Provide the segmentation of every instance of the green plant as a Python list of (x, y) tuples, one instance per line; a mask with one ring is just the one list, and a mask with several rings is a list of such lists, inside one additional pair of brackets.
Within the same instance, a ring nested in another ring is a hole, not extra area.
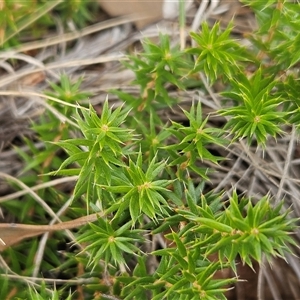
[(171, 48), (168, 36), (164, 35), (160, 35), (160, 39), (159, 46), (149, 40), (143, 43), (144, 52), (134, 56), (130, 56), (130, 63), (124, 63), (124, 65), (135, 73), (135, 79), (133, 83), (140, 86), (140, 95), (137, 99), (131, 95), (128, 94), (121, 91), (114, 91), (129, 107), (133, 107), (137, 111), (161, 109), (161, 108), (174, 105), (177, 101), (177, 100), (169, 96), (168, 87), (171, 84), (180, 89), (184, 89), (185, 86), (182, 82), (182, 78), (185, 74), (186, 70), (192, 66), (189, 57), (181, 58), (184, 57), (184, 52), (179, 49), (179, 46)]
[(57, 0), (49, 2), (41, 0), (36, 1), (34, 0), (23, 1), (11, 0), (5, 0), (1, 2), (0, 11), (0, 46), (5, 48), (18, 45), (20, 44), (20, 40), (25, 40), (24, 35), (28, 39), (40, 37), (54, 25), (53, 18), (56, 13), (60, 15), (61, 20), (64, 24), (71, 20), (77, 25), (82, 28), (88, 22), (93, 19), (92, 13), (95, 3), (90, 1), (66, 0)]
[[(276, 257), (284, 258), (297, 243), (290, 234), (297, 230), (297, 219), (285, 203), (267, 194), (255, 198), (243, 191), (219, 191), (209, 184), (212, 175), (228, 162), (224, 154), (231, 147), (240, 141), (246, 147), (267, 148), (270, 140), (287, 133), (291, 127), (299, 128), (298, 69), (299, 58), (296, 50), (299, 37), (299, 8), (286, 1), (269, 1), (244, 1), (254, 9), (260, 28), (248, 36), (253, 45), (250, 50), (231, 37), (232, 23), (222, 31), (218, 22), (211, 27), (204, 22), (200, 32), (191, 33), (191, 38), (196, 44), (186, 49), (172, 48), (168, 35), (161, 35), (158, 45), (148, 39), (143, 43), (144, 51), (136, 56), (132, 54), (125, 65), (135, 73), (135, 83), (141, 90), (137, 97), (120, 90), (113, 91), (124, 103), (116, 108), (107, 99), (99, 109), (100, 113), (91, 106), (71, 105), (87, 96), (79, 92), (80, 81), (72, 85), (64, 74), (61, 78), (61, 85), (51, 84), (53, 91), (46, 94), (52, 98), (60, 98), (63, 102), (51, 102), (54, 107), (68, 118), (75, 117), (75, 122), (55, 132), (48, 132), (49, 124), (54, 124), (52, 128), (60, 128), (58, 119), (51, 112), (34, 128), (43, 141), (50, 142), (40, 154), (28, 140), (31, 150), (36, 155), (25, 171), (34, 170), (34, 181), (41, 172), (47, 182), (53, 176), (76, 176), (76, 183), (69, 195), (52, 188), (48, 202), (56, 212), (68, 201), (70, 206), (66, 218), (71, 219), (86, 213), (97, 212), (102, 216), (95, 223), (84, 226), (75, 235), (78, 248), (70, 249), (61, 257), (56, 257), (57, 239), (50, 238), (42, 272), (63, 272), (69, 278), (78, 277), (85, 285), (77, 284), (75, 292), (88, 299), (160, 299), (197, 300), (226, 299), (227, 286), (238, 281), (237, 277), (220, 279), (215, 276), (219, 270), (230, 268), (237, 273), (236, 261), (239, 256), (242, 263), (252, 267), (254, 261), (262, 263)], [(201, 101), (192, 100), (190, 106), (181, 109), (184, 117), (180, 122), (162, 117), (164, 110), (176, 108), (181, 101), (170, 94), (174, 89), (184, 91), (193, 87), (196, 80), (198, 87), (219, 84), (223, 86), (221, 105), (206, 116)], [(29, 274), (37, 244), (35, 240), (23, 242), (28, 244), (26, 251), (18, 246), (3, 253), (11, 259), (13, 272)], [(4, 288), (0, 292), (2, 297), (7, 297), (9, 281), (0, 277)], [(67, 283), (56, 292), (67, 297), (71, 283)], [(6, 208), (16, 215), (17, 202), (11, 202)], [(41, 208), (35, 208), (33, 215), (46, 219)], [(44, 161), (49, 155), (54, 159), (45, 169)], [(25, 216), (32, 205), (32, 199), (20, 217)], [(45, 298), (46, 292), (42, 284), (39, 293)], [(200, 82), (201, 74), (207, 79), (208, 85)], [(61, 147), (64, 151), (58, 158), (54, 155)], [(26, 161), (31, 160), (28, 154), (20, 152)], [(39, 297), (31, 287), (29, 295)], [(221, 122), (214, 124), (214, 117), (219, 117)], [(155, 244), (154, 239), (160, 239), (160, 244)], [(19, 297), (25, 297), (20, 291)]]
[[(72, 134), (76, 134), (77, 128), (71, 119), (74, 112), (74, 108), (84, 99), (92, 94), (81, 91), (80, 87), (83, 77), (74, 82), (63, 73), (58, 84), (50, 82), (50, 88), (45, 93), (45, 98), (49, 97), (48, 102), (50, 109), (45, 111), (39, 118), (32, 122), (32, 128), (35, 133), (34, 139), (23, 139), (29, 150), (24, 151), (16, 147), (16, 149), (21, 158), (26, 164), (20, 174), (19, 178), (22, 183), (15, 181), (14, 186), (17, 187), (21, 184), (25, 184), (29, 187), (35, 186), (37, 183), (41, 185), (46, 184), (51, 182), (51, 177), (44, 174), (58, 168), (64, 162), (59, 147), (53, 143), (58, 140), (67, 138)], [(1, 204), (2, 209), (12, 215), (16, 216), (16, 222), (33, 223), (38, 222), (49, 223), (49, 217), (55, 217), (55, 212), (59, 211), (64, 205), (68, 198), (68, 191), (57, 189), (50, 184), (47, 188), (40, 188), (33, 196), (25, 195), (11, 201)], [(35, 272), (36, 258), (35, 256), (38, 250), (38, 243), (36, 241), (23, 244), (26, 254), (21, 249), (23, 248), (9, 249), (8, 253), (13, 263), (10, 271), (28, 276)], [(16, 295), (21, 298), (26, 297), (41, 299), (46, 299), (50, 293), (55, 297), (71, 297), (61, 289), (54, 292), (45, 286), (41, 289), (35, 285), (30, 284), (30, 287), (26, 290), (26, 282), (17, 282), (12, 285), (7, 282), (7, 289), (0, 290), (7, 296), (2, 295), (3, 299), (9, 298), (12, 287), (16, 286), (16, 291), (21, 291)], [(61, 266), (61, 259), (53, 254), (59, 249), (61, 243), (67, 242), (62, 234), (57, 234), (58, 240), (54, 239), (47, 246), (41, 266), (44, 272), (55, 272), (54, 269)], [(58, 117), (60, 114), (64, 117), (64, 124)], [(69, 260), (63, 262), (68, 265), (73, 261)], [(33, 286), (38, 290), (38, 295), (31, 287)], [(81, 214), (85, 213), (86, 209), (82, 209)], [(67, 220), (75, 216), (68, 216)], [(47, 203), (42, 200), (47, 198)], [(78, 208), (76, 213), (80, 213)]]
[(219, 23), (217, 23), (210, 29), (207, 23), (203, 23), (201, 35), (192, 32), (191, 36), (198, 46), (187, 49), (187, 52), (196, 55), (195, 65), (191, 72), (192, 73), (198, 72), (202, 70), (204, 71), (210, 82), (214, 83), (222, 73), (223, 79), (231, 79), (241, 73), (244, 70), (242, 62), (251, 60), (251, 55), (245, 51), (245, 49), (238, 43), (234, 39), (230, 38), (230, 35), (233, 25), (229, 24), (227, 28), (221, 32)]
[(225, 97), (233, 99), (237, 102), (237, 106), (220, 110), (220, 114), (226, 116), (230, 115), (232, 117), (226, 125), (225, 129), (229, 128), (234, 137), (234, 139), (247, 137), (248, 144), (250, 144), (254, 136), (259, 144), (264, 145), (269, 135), (275, 138), (278, 134), (282, 133), (282, 125), (285, 124), (285, 119), (286, 113), (282, 111), (278, 111), (278, 107), (283, 103), (281, 97), (273, 93), (272, 90), (276, 85), (276, 79), (272, 76), (262, 75), (262, 69), (260, 68), (249, 79), (241, 74), (239, 75), (239, 79), (230, 80), (232, 87), (231, 91), (223, 93)]
[[(52, 295), (51, 294), (51, 298), (49, 298), (49, 291), (47, 292), (46, 286), (44, 283), (40, 286), (42, 286), (40, 292), (39, 292), (34, 288), (28, 288), (28, 293), (30, 297), (30, 299), (35, 300), (41, 300), (45, 299), (58, 300), (60, 299), (60, 296), (57, 290), (51, 291)], [(73, 299), (72, 298), (72, 296), (70, 292), (69, 295), (64, 299), (69, 300)]]

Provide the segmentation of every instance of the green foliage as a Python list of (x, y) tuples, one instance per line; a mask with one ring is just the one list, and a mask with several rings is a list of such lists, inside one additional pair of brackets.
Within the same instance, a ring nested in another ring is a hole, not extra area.
[(20, 44), (20, 40), (24, 34), (28, 34), (31, 39), (34, 38), (40, 37), (55, 24), (53, 21), (53, 16), (57, 14), (59, 15), (64, 25), (71, 20), (81, 28), (94, 19), (92, 13), (95, 9), (95, 1), (67, 0), (53, 0), (55, 1), (33, 0), (22, 1), (12, 0), (5, 0), (1, 2), (0, 15), (0, 47), (6, 48)]
[[(29, 187), (35, 186), (36, 184), (51, 183), (51, 177), (44, 174), (60, 167), (64, 159), (59, 153), (61, 153), (60, 148), (51, 142), (70, 137), (70, 134), (75, 133), (77, 129), (68, 122), (62, 123), (57, 117), (56, 112), (63, 114), (66, 120), (69, 120), (74, 113), (74, 109), (71, 105), (77, 107), (77, 103), (91, 94), (79, 90), (82, 79), (73, 83), (64, 73), (61, 77), (61, 83), (57, 84), (50, 83), (51, 88), (45, 92), (49, 97), (48, 103), (52, 111), (46, 110), (36, 121), (32, 123), (32, 127), (36, 135), (33, 140), (28, 139), (24, 140), (29, 149), (26, 152), (19, 148), (15, 148), (26, 164), (19, 178), (25, 184)], [(18, 198), (1, 204), (2, 209), (15, 217), (14, 221), (17, 223), (36, 223), (45, 224), (49, 223), (49, 212), (52, 218), (51, 211), (57, 212), (65, 203), (69, 197), (68, 192), (50, 186), (39, 190), (35, 194), (42, 199), (46, 199), (46, 203), (42, 207), (41, 203), (37, 204), (36, 199), (27, 194)], [(12, 264), (10, 267), (13, 272), (27, 276), (31, 276), (35, 265), (36, 253), (38, 250), (37, 238), (32, 241), (26, 241), (12, 249), (7, 249), (7, 254)], [(51, 239), (48, 243), (41, 266), (44, 273), (53, 272), (53, 269), (61, 267), (61, 258), (57, 256), (60, 242), (66, 242), (65, 237), (61, 234), (57, 234), (55, 238)], [(23, 282), (8, 281), (8, 293), (14, 288), (21, 291), (20, 298), (27, 299), (29, 294)], [(41, 297), (45, 299), (51, 299), (51, 293), (47, 287)], [(83, 213), (87, 210), (77, 209), (78, 214)], [(69, 264), (72, 259), (65, 259)], [(55, 101), (60, 99), (64, 99), (64, 101)], [(35, 293), (32, 289), (30, 293)], [(62, 295), (61, 290), (58, 295)]]
[(83, 77), (80, 78), (74, 83), (68, 78), (66, 74), (61, 74), (59, 84), (55, 84), (54, 82), (49, 82), (52, 91), (46, 91), (46, 95), (56, 98), (60, 100), (60, 103), (55, 102), (54, 101), (53, 106), (57, 108), (61, 107), (65, 109), (62, 111), (67, 117), (71, 114), (66, 110), (70, 108), (69, 107), (66, 103), (76, 104), (83, 100), (87, 99), (92, 94), (90, 93), (81, 91), (80, 87), (81, 83), (82, 85)]
[(294, 225), (291, 225), (297, 220), (289, 220), (286, 218), (288, 211), (282, 213), (281, 209), (283, 203), (273, 208), (270, 203), (270, 199), (266, 196), (259, 200), (257, 204), (253, 207), (251, 200), (246, 198), (239, 199), (238, 195), (234, 191), (229, 201), (229, 206), (219, 215), (212, 212), (204, 199), (202, 199), (201, 206), (196, 207), (197, 213), (183, 211), (178, 212), (188, 220), (196, 224), (189, 229), (202, 235), (200, 239), (192, 246), (206, 248), (205, 253), (206, 256), (213, 253), (218, 253), (220, 259), (226, 258), (233, 270), (235, 270), (235, 258), (239, 255), (244, 263), (252, 266), (251, 257), (261, 263), (263, 253), (269, 259), (273, 256), (283, 256), (284, 251), (289, 251), (286, 243), (295, 244), (292, 238), (287, 235), (283, 236), (282, 233), (294, 230)]
[[(19, 153), (27, 163), (23, 172), (34, 169), (40, 174), (46, 173), (51, 170), (56, 169), (60, 166), (62, 162), (55, 154), (59, 148), (51, 142), (54, 142), (60, 139), (66, 139), (69, 135), (72, 128), (68, 122), (62, 123), (56, 116), (55, 111), (63, 115), (66, 119), (70, 119), (73, 113), (73, 106), (81, 101), (91, 95), (91, 93), (79, 91), (79, 88), (82, 82), (83, 78), (81, 78), (76, 82), (72, 84), (71, 80), (63, 73), (60, 78), (60, 84), (57, 84), (50, 82), (51, 90), (44, 93), (50, 97), (49, 103), (53, 108), (55, 112), (48, 111), (40, 117), (40, 119), (32, 124), (32, 128), (36, 133), (39, 139), (45, 142), (43, 152), (41, 149), (37, 149), (30, 140), (26, 140), (26, 144), (31, 148), (31, 153), (22, 152), (17, 149)], [(32, 156), (35, 160), (30, 161)], [(45, 177), (46, 181), (50, 179)]]
[[(113, 169), (117, 171), (118, 167), (123, 167), (122, 157), (126, 151), (125, 142), (133, 140), (132, 130), (121, 127), (128, 113), (120, 107), (113, 111), (107, 107), (109, 102), (105, 101), (100, 119), (97, 115), (96, 111), (91, 107), (87, 110), (82, 108), (79, 114), (77, 110), (77, 121), (84, 138), (76, 139), (71, 139), (60, 142), (56, 142), (55, 144), (63, 147), (70, 157), (63, 162), (58, 170), (49, 174), (72, 175), (78, 175), (79, 177), (76, 184), (73, 198), (78, 199), (82, 194), (86, 193), (87, 202), (93, 199), (96, 192), (95, 183), (101, 184), (110, 184), (111, 180), (111, 174)], [(74, 163), (79, 163), (79, 168), (66, 169), (66, 167)]]
[(134, 56), (130, 56), (130, 63), (125, 63), (125, 66), (130, 69), (135, 73), (135, 79), (133, 83), (139, 85), (141, 90), (140, 97), (136, 98), (121, 91), (114, 91), (122, 100), (126, 101), (126, 104), (138, 111), (148, 110), (149, 111), (175, 104), (177, 100), (171, 97), (168, 91), (168, 86), (171, 84), (180, 89), (186, 88), (182, 81), (182, 77), (186, 74), (185, 71), (191, 67), (191, 63), (189, 59), (182, 59), (185, 57), (184, 52), (177, 47), (171, 48), (169, 38), (167, 35), (160, 35), (160, 42), (158, 46), (149, 40), (144, 41), (143, 46), (144, 52)]
[[(61, 299), (59, 292), (56, 289), (52, 291), (53, 290), (48, 291), (50, 290), (47, 291), (46, 285), (43, 283), (41, 286), (40, 292), (39, 290), (38, 292), (35, 288), (31, 288), (31, 287), (28, 289), (30, 298), (32, 300), (46, 300), (44, 299), (51, 300), (57, 300)], [(63, 299), (70, 300), (72, 299), (72, 296), (70, 292), (69, 295), (65, 298)], [(28, 298), (23, 298), (24, 300)]]
[(79, 0), (63, 0), (56, 8), (56, 13), (58, 13), (61, 17), (62, 21), (65, 23), (71, 20), (80, 28), (84, 27), (85, 26), (94, 19), (94, 12), (97, 8), (97, 4), (95, 1)]
[(234, 76), (240, 73), (243, 69), (241, 62), (245, 61), (250, 56), (237, 42), (230, 38), (230, 35), (233, 25), (229, 24), (227, 28), (222, 32), (220, 30), (220, 24), (216, 23), (211, 29), (208, 25), (205, 21), (202, 25), (202, 29), (201, 34), (191, 33), (192, 39), (196, 41), (197, 45), (198, 46), (187, 50), (187, 53), (197, 55), (192, 73), (203, 71), (211, 83), (215, 82), (219, 76), (223, 75), (230, 79)]
[(118, 228), (113, 223), (103, 219), (99, 218), (98, 221), (98, 225), (94, 224), (89, 224), (90, 229), (84, 230), (78, 239), (78, 242), (90, 242), (89, 246), (87, 246), (86, 250), (91, 250), (90, 261), (88, 265), (92, 264), (96, 266), (102, 258), (105, 262), (107, 266), (112, 263), (117, 264), (124, 269), (127, 263), (124, 256), (125, 253), (130, 254), (135, 254), (139, 252), (139, 248), (134, 245), (134, 243), (143, 241), (141, 235), (143, 231), (136, 229), (129, 229), (133, 225), (129, 222), (122, 226)]
[(216, 164), (223, 158), (214, 155), (208, 150), (209, 145), (217, 145), (222, 147), (229, 143), (227, 140), (221, 137), (223, 133), (222, 129), (210, 127), (206, 126), (210, 117), (203, 118), (201, 106), (201, 102), (198, 102), (196, 109), (193, 103), (190, 112), (183, 111), (189, 122), (190, 126), (184, 126), (176, 122), (172, 122), (173, 126), (169, 129), (179, 142), (166, 146), (165, 149), (172, 151), (172, 156), (174, 160), (170, 163), (171, 166), (180, 164), (179, 169), (180, 170), (188, 168), (207, 180), (208, 179), (206, 175), (207, 171), (196, 166), (197, 157), (201, 159), (201, 161), (205, 160), (210, 161)]
[(134, 299), (142, 299), (145, 291), (150, 290), (152, 291), (151, 299), (157, 300), (160, 299), (200, 299), (210, 300), (215, 299), (227, 299), (223, 294), (226, 290), (225, 285), (235, 282), (233, 279), (220, 280), (212, 278), (214, 274), (221, 267), (218, 262), (213, 263), (201, 256), (195, 251), (189, 251), (185, 249), (185, 245), (181, 242), (178, 236), (173, 233), (173, 239), (177, 241), (176, 246), (181, 245), (181, 254), (177, 248), (169, 248), (162, 251), (156, 251), (155, 254), (162, 256), (160, 263), (155, 273), (150, 276), (147, 273), (141, 274), (132, 282), (128, 284), (124, 290), (124, 294), (129, 295), (124, 298), (125, 300)]
[[(64, 216), (64, 220), (72, 220), (92, 211), (99, 213), (99, 219), (74, 233), (78, 246), (59, 251), (58, 241), (69, 242), (62, 232), (55, 233), (49, 239), (41, 267), (42, 274), (57, 275), (60, 271), (65, 277), (81, 280), (76, 286), (76, 292), (87, 299), (154, 299), (202, 300), (224, 299), (229, 285), (236, 282), (237, 278), (216, 279), (217, 272), (229, 268), (236, 272), (236, 258), (240, 257), (243, 263), (252, 267), (253, 260), (262, 263), (262, 258), (284, 257), (296, 243), (290, 235), (296, 228), (296, 220), (284, 206), (284, 201), (276, 206), (271, 196), (265, 195), (255, 202), (250, 197), (237, 192), (215, 191), (214, 186), (209, 184), (211, 173), (226, 162), (223, 152), (238, 140), (246, 140), (249, 146), (267, 146), (270, 139), (286, 133), (286, 126), (300, 127), (299, 108), (299, 85), (297, 65), (299, 61), (299, 8), (286, 1), (244, 1), (252, 8), (261, 27), (248, 36), (252, 46), (250, 50), (231, 37), (232, 23), (222, 31), (219, 22), (211, 26), (204, 22), (201, 31), (190, 33), (195, 45), (184, 50), (172, 45), (168, 35), (160, 35), (158, 43), (148, 40), (143, 43), (143, 52), (129, 57), (129, 62), (124, 65), (135, 73), (134, 84), (140, 88), (140, 94), (136, 97), (123, 91), (113, 91), (125, 103), (113, 107), (108, 99), (99, 107), (84, 107), (80, 102), (90, 95), (80, 89), (82, 78), (75, 83), (63, 74), (59, 83), (50, 83), (51, 90), (45, 91), (50, 109), (33, 125), (38, 140), (42, 141), (42, 148), (37, 148), (33, 141), (26, 140), (30, 152), (18, 151), (27, 164), (22, 180), (31, 187), (39, 181), (50, 182), (53, 176), (76, 176), (76, 184), (66, 192), (54, 187), (41, 189), (38, 193), (56, 213), (70, 199), (70, 207)], [(169, 116), (167, 121), (161, 117), (165, 110), (178, 108), (180, 100), (171, 95), (174, 90), (184, 91), (194, 86), (201, 87), (199, 72), (203, 73), (212, 87), (216, 84), (223, 87), (221, 106), (207, 115), (200, 100), (182, 108), (183, 118), (179, 121)], [(32, 273), (38, 244), (35, 238), (5, 251), (3, 255), (10, 263), (11, 271), (27, 276)], [(20, 210), (19, 199), (2, 205), (18, 220), (39, 223), (48, 222), (49, 212), (37, 205), (31, 197), (27, 195), (20, 199), (25, 203)], [(15, 288), (18, 298), (45, 299), (71, 299), (70, 282), (66, 281), (52, 293), (47, 283), (35, 289), (31, 287), (24, 293), (24, 282), (17, 283)], [(15, 283), (6, 277), (0, 276), (0, 298), (4, 300)], [(84, 1), (70, 1), (63, 4), (75, 5), (74, 10), (86, 15)], [(59, 114), (65, 115), (66, 123), (58, 119)], [(222, 122), (213, 123), (216, 115)], [(163, 240), (158, 248), (155, 239)]]
[(165, 207), (168, 207), (167, 198), (171, 198), (175, 203), (179, 201), (176, 197), (172, 197), (170, 192), (167, 188), (172, 182), (172, 180), (166, 180), (158, 179), (166, 165), (164, 161), (155, 162), (155, 156), (153, 159), (146, 167), (146, 171), (143, 170), (142, 154), (140, 151), (135, 163), (130, 159), (128, 167), (125, 168), (123, 172), (115, 173), (109, 186), (100, 186), (104, 189), (112, 193), (122, 194), (122, 198), (117, 203), (110, 207), (109, 212), (117, 207), (117, 212), (116, 216), (121, 215), (125, 210), (129, 208), (130, 216), (134, 223), (144, 214), (151, 219), (156, 219), (158, 215), (167, 215), (167, 211)]
[(285, 114), (277, 109), (283, 100), (277, 95), (273, 95), (272, 90), (276, 85), (276, 81), (274, 76), (263, 76), (261, 68), (249, 79), (241, 73), (238, 79), (230, 81), (233, 87), (231, 91), (223, 93), (223, 95), (236, 101), (237, 105), (221, 110), (219, 114), (226, 116), (230, 115), (232, 117), (226, 125), (225, 129), (230, 128), (231, 133), (234, 135), (234, 138), (247, 138), (249, 144), (250, 144), (254, 136), (259, 144), (265, 145), (268, 135), (275, 137), (277, 134), (282, 133), (281, 127), (285, 122), (284, 118)]
[[(167, 226), (172, 227), (176, 224), (185, 223), (177, 233), (173, 231), (164, 236), (172, 242), (171, 246), (151, 253), (161, 257), (160, 263), (155, 273), (150, 276), (146, 273), (139, 274), (124, 290), (124, 294), (129, 293), (125, 299), (131, 299), (135, 296), (140, 300), (146, 289), (152, 291), (152, 299), (199, 299), (199, 293), (202, 299), (224, 299), (225, 286), (236, 281), (232, 278), (224, 279), (215, 279), (213, 275), (219, 270), (230, 266), (235, 271), (235, 259), (239, 254), (245, 264), (252, 266), (251, 257), (260, 262), (263, 254), (269, 258), (273, 256), (281, 256), (284, 252), (290, 250), (286, 247), (286, 243), (296, 244), (288, 235), (282, 233), (290, 231), (294, 228), (294, 220), (287, 220), (287, 212), (283, 214), (280, 211), (282, 204), (272, 209), (268, 197), (263, 197), (254, 208), (249, 199), (244, 198), (239, 200), (235, 191), (230, 199), (230, 205), (224, 210), (220, 209), (216, 210), (216, 201), (220, 202), (220, 197), (215, 195), (209, 204), (203, 196), (199, 205), (195, 204), (198, 198), (197, 192), (193, 195), (193, 188), (186, 192), (187, 197), (197, 196), (193, 201), (193, 210), (186, 209), (175, 211), (178, 215), (167, 218), (161, 227), (155, 230), (155, 233), (163, 232)], [(218, 253), (220, 261), (214, 262), (208, 259), (209, 255)], [(143, 267), (139, 265), (137, 269)]]

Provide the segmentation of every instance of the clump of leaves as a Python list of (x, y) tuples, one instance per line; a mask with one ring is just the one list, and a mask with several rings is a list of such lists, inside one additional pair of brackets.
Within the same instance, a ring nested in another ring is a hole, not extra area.
[(91, 251), (89, 266), (90, 264), (96, 266), (102, 258), (108, 266), (111, 263), (118, 265), (121, 270), (125, 270), (125, 265), (128, 269), (124, 254), (134, 254), (139, 253), (139, 249), (134, 244), (143, 240), (142, 235), (142, 230), (129, 228), (133, 225), (129, 222), (119, 228), (112, 222), (99, 218), (98, 221), (98, 225), (90, 223), (90, 229), (83, 232), (78, 239), (80, 243), (88, 241), (88, 242), (93, 241), (86, 249)]
[(233, 27), (232, 23), (229, 24), (227, 28), (223, 31), (220, 30), (220, 24), (218, 23), (214, 24), (212, 28), (209, 28), (208, 24), (204, 22), (201, 29), (202, 29), (201, 34), (192, 32), (191, 35), (192, 39), (197, 43), (197, 47), (192, 47), (185, 52), (193, 54), (197, 57), (196, 58), (194, 67), (191, 72), (192, 73), (203, 71), (211, 83), (214, 83), (220, 75), (225, 76), (223, 79), (235, 77), (236, 74), (240, 74), (243, 70), (243, 64), (240, 62), (250, 60), (250, 56), (241, 45), (230, 37), (230, 34)]
[(19, 45), (21, 36), (20, 33), (22, 32), (24, 40), (24, 35), (27, 34), (27, 39), (30, 39), (40, 37), (55, 24), (53, 21), (53, 15), (58, 14), (66, 27), (67, 22), (71, 21), (81, 28), (93, 19), (93, 11), (95, 11), (95, 2), (76, 0), (56, 0), (48, 2), (40, 0), (36, 1), (30, 0), (26, 1), (8, 0), (2, 0), (0, 7), (0, 46), (5, 48)]
[(180, 89), (186, 88), (182, 82), (182, 78), (185, 74), (186, 70), (192, 66), (188, 56), (187, 59), (182, 59), (184, 56), (184, 52), (180, 50), (178, 46), (171, 48), (170, 41), (167, 35), (160, 35), (160, 43), (157, 45), (149, 40), (145, 40), (143, 44), (144, 52), (130, 57), (130, 63), (125, 63), (125, 66), (133, 71), (136, 77), (133, 83), (140, 86), (140, 97), (136, 98), (121, 91), (112, 91), (116, 94), (130, 106), (139, 111), (150, 111), (175, 104), (178, 101), (169, 95), (168, 88), (170, 84)]
[(176, 122), (172, 121), (172, 127), (169, 128), (170, 132), (175, 136), (178, 142), (167, 146), (164, 148), (170, 151), (173, 159), (169, 166), (174, 166), (179, 165), (178, 175), (181, 176), (182, 170), (190, 169), (191, 170), (205, 179), (209, 179), (206, 174), (207, 170), (197, 166), (197, 160), (204, 160), (212, 162), (216, 164), (224, 158), (213, 155), (209, 150), (207, 146), (212, 145), (223, 147), (228, 144), (228, 141), (221, 136), (225, 133), (219, 128), (208, 127), (207, 124), (209, 117), (203, 118), (201, 106), (201, 102), (198, 102), (196, 110), (194, 104), (191, 107), (190, 112), (183, 110), (184, 114), (187, 118), (189, 122), (189, 126), (184, 126)]
[(265, 145), (268, 135), (275, 137), (283, 132), (281, 128), (285, 123), (286, 112), (278, 110), (282, 102), (282, 98), (271, 91), (277, 85), (274, 76), (263, 76), (261, 68), (256, 71), (250, 79), (243, 75), (239, 76), (238, 80), (235, 79), (230, 82), (233, 86), (231, 91), (222, 93), (223, 95), (236, 101), (237, 105), (219, 111), (221, 115), (227, 116), (231, 116), (231, 118), (224, 128), (230, 130), (235, 139), (240, 138), (247, 138), (248, 144), (250, 144), (254, 137), (260, 145)]

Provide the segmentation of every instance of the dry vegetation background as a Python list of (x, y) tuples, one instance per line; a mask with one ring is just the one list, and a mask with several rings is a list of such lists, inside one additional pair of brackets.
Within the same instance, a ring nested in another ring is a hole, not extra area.
[[(111, 88), (123, 89), (137, 95), (140, 91), (129, 83), (134, 79), (132, 72), (124, 69), (119, 60), (126, 60), (126, 53), (141, 50), (140, 40), (146, 37), (156, 40), (160, 31), (171, 36), (173, 44), (183, 42), (177, 18), (159, 21), (141, 28), (135, 27), (129, 17), (111, 17), (102, 11), (99, 6), (96, 23), (79, 32), (75, 30), (67, 32), (57, 23), (56, 31), (51, 32), (38, 41), (31, 41), (9, 51), (0, 51), (0, 205), (16, 196), (7, 181), (19, 176), (23, 166), (14, 147), (27, 150), (22, 138), (26, 137), (36, 142), (34, 134), (30, 128), (30, 121), (37, 118), (49, 107), (42, 92), (49, 87), (48, 81), (58, 82), (61, 73), (65, 73), (75, 80), (84, 74), (82, 90), (92, 92), (93, 96), (85, 102), (90, 102), (97, 108), (105, 99)], [(211, 187), (218, 191), (225, 190), (229, 193), (235, 187), (238, 191), (246, 193), (256, 199), (269, 192), (277, 201), (285, 197), (287, 207), (294, 202), (293, 208), (295, 215), (300, 216), (300, 206), (295, 205), (300, 200), (299, 177), (300, 150), (295, 131), (268, 143), (266, 149), (249, 148), (241, 141), (228, 149), (228, 153), (221, 153), (229, 159), (220, 165), (212, 176)], [(298, 258), (288, 255), (287, 262), (275, 260), (271, 269), (267, 264), (260, 269), (256, 265), (256, 274), (248, 268), (239, 266), (240, 278), (249, 281), (237, 284), (236, 288), (228, 293), (228, 298), (242, 300), (257, 299), (257, 287), (266, 299), (300, 299), (300, 266)], [(239, 40), (247, 46), (244, 36), (256, 27), (255, 19), (251, 11), (243, 6), (237, 1), (227, 1), (195, 2), (187, 12), (187, 20), (185, 29), (186, 43), (190, 43), (188, 32), (193, 28), (199, 28), (200, 23), (205, 19), (212, 23), (219, 19), (224, 28), (233, 17), (235, 26), (233, 33)], [(189, 106), (193, 99), (201, 99), (206, 113), (221, 106), (219, 93), (223, 87), (218, 85), (211, 88), (207, 86), (207, 90), (191, 90), (184, 92), (171, 91), (175, 96), (180, 98), (181, 107)], [(167, 118), (171, 113), (174, 119), (184, 121), (184, 114), (179, 110), (164, 111), (161, 118)], [(109, 95), (110, 103), (118, 103), (117, 96)], [(3, 222), (11, 221), (10, 216), (5, 214), (0, 217)], [(73, 185), (72, 180), (60, 184), (67, 188)], [(0, 267), (6, 269), (3, 259)], [(59, 115), (60, 121), (64, 121), (63, 116)], [(10, 64), (9, 60), (14, 60), (14, 65)], [(220, 276), (230, 276), (230, 274), (220, 274)], [(214, 122), (223, 122), (216, 118)]]

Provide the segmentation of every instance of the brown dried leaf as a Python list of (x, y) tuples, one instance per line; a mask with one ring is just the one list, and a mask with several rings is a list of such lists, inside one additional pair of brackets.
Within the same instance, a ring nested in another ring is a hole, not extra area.
[(101, 215), (97, 213), (75, 219), (70, 221), (59, 223), (52, 225), (29, 225), (25, 224), (3, 223), (0, 224), (0, 252), (4, 251), (7, 248), (15, 244), (16, 244), (24, 239), (37, 236), (49, 232), (70, 229), (79, 227), (88, 223), (96, 221)]

